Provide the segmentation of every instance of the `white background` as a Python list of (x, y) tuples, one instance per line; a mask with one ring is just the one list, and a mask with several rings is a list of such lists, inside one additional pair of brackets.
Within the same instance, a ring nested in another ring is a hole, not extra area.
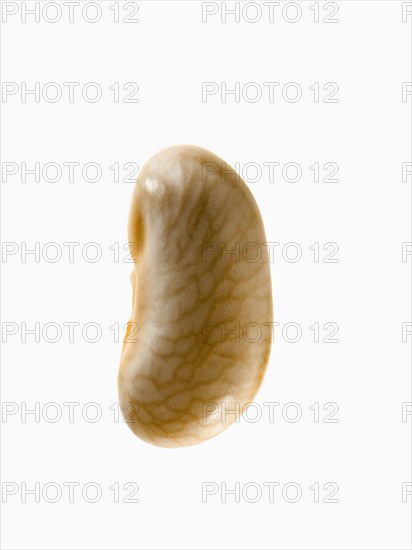
[[(320, 1), (320, 22), (314, 23), (314, 2), (298, 2), (301, 17), (295, 23), (294, 7), (277, 6), (273, 23), (264, 4), (260, 21), (253, 23), (230, 16), (222, 23), (222, 9), (202, 23), (202, 2), (138, 2), (137, 23), (122, 22), (133, 7), (119, 5), (120, 22), (114, 23), (113, 2), (100, 1), (101, 19), (93, 24), (86, 21), (78, 7), (72, 24), (62, 3), (63, 17), (55, 24), (29, 16), (22, 22), (22, 2), (12, 3), (20, 10), (2, 23), (2, 80), (18, 85), (18, 93), (3, 97), (3, 163), (17, 163), (18, 173), (2, 178), (2, 240), (17, 252), (3, 257), (2, 448), (2, 547), (6, 549), (258, 549), (402, 549), (411, 548), (411, 496), (402, 499), (402, 484), (411, 483), (410, 458), (411, 415), (401, 416), (410, 401), (410, 336), (402, 339), (402, 323), (411, 323), (409, 280), (412, 256), (402, 259), (402, 243), (410, 241), (410, 176), (402, 180), (402, 163), (410, 163), (410, 95), (402, 100), (402, 82), (410, 82), (411, 15), (402, 22), (402, 1), (341, 1), (335, 24), (322, 21), (333, 8)], [(125, 162), (143, 163), (160, 148), (179, 143), (192, 143), (211, 150), (233, 166), (257, 162), (263, 173), (254, 183), (244, 175), (261, 209), (268, 241), (277, 242), (272, 268), (276, 329), (268, 371), (255, 402), (263, 415), (257, 423), (243, 420), (211, 441), (191, 448), (161, 449), (139, 441), (122, 421), (116, 422), (117, 372), (121, 347), (110, 327), (119, 322), (120, 330), (129, 318), (131, 295), (129, 276), (132, 265), (124, 262), (128, 210), (133, 184), (123, 181)], [(23, 84), (58, 82), (64, 95), (55, 103), (20, 94)], [(263, 98), (255, 103), (219, 95), (224, 81), (229, 89), (253, 81), (261, 86)], [(64, 169), (57, 183), (30, 175), (22, 182), (21, 163), (31, 168), (54, 161)], [(98, 163), (103, 171), (99, 182), (85, 181), (79, 168), (72, 183), (63, 162)], [(82, 98), (81, 87), (95, 81), (103, 88), (102, 100), (92, 104)], [(303, 171), (299, 182), (284, 181), (281, 168), (288, 162), (297, 162)], [(87, 502), (80, 489), (88, 482), (98, 483), (103, 495), (97, 503)], [(98, 323), (103, 333), (98, 343), (87, 342), (80, 331), (89, 322)], [(99, 244), (103, 256), (95, 264), (82, 257), (82, 247), (91, 241)], [(282, 87), (291, 81), (299, 84), (303, 96), (295, 103), (282, 98)], [(61, 340), (51, 344), (42, 334), (43, 325), (52, 322), (63, 328)], [(64, 490), (58, 503), (46, 502), (41, 490), (50, 481)], [(41, 253), (49, 242), (59, 243), (63, 258), (52, 264)], [(294, 263), (282, 255), (283, 246), (291, 242), (298, 243), (303, 257)], [(82, 407), (92, 401), (100, 405), (101, 420), (91, 423)], [(124, 103), (126, 82), (137, 82), (139, 103)], [(337, 103), (324, 103), (324, 83), (338, 83)], [(324, 263), (324, 244), (338, 243), (337, 263)], [(137, 503), (124, 503), (126, 482), (138, 484)], [(328, 321), (338, 324), (337, 343), (324, 343)], [(326, 162), (338, 164), (337, 182), (324, 182)], [(324, 502), (327, 482), (338, 484), (337, 503)], [(282, 497), (282, 488), (291, 481), (301, 487), (301, 499), (292, 504), (293, 488)], [(202, 82), (217, 82), (219, 93), (202, 99)], [(298, 323), (303, 335), (292, 344), (293, 330), (281, 336), (286, 323)], [(325, 403), (337, 403), (336, 422), (325, 422)], [(29, 489), (40, 483), (39, 503), (30, 493), (22, 503), (23, 482)], [(31, 334), (23, 342), (23, 322), (29, 329), (40, 323), (40, 342)], [(217, 484), (218, 492), (201, 501), (204, 482)], [(54, 423), (47, 419), (56, 413), (44, 405), (57, 402), (63, 417)], [(224, 482), (230, 490), (240, 483), (239, 503), (229, 493), (223, 503)], [(262, 82), (279, 82), (272, 103)], [(79, 82), (72, 104), (63, 82)], [(80, 242), (71, 264), (64, 242)], [(65, 322), (81, 323), (71, 344)], [(71, 504), (65, 482), (81, 483)], [(40, 242), (40, 256), (20, 255), (23, 247), (32, 248)], [(264, 163), (280, 162), (271, 183)], [(115, 183), (110, 165), (120, 163), (122, 180)], [(80, 402), (70, 423), (66, 402)], [(264, 402), (278, 402), (272, 423)], [(278, 482), (273, 503), (264, 483)], [(116, 104), (110, 85), (120, 82), (120, 101)], [(293, 423), (294, 409), (284, 405), (295, 401), (302, 417)], [(310, 165), (320, 163), (320, 182), (315, 182)], [(13, 483), (17, 493), (4, 496), (4, 483)], [(320, 325), (320, 342), (315, 344), (311, 326)], [(320, 102), (314, 102), (313, 83), (320, 83)], [(314, 422), (313, 403), (320, 403), (320, 422)], [(113, 484), (120, 483), (120, 502), (114, 502)], [(120, 243), (120, 262), (114, 261), (113, 243)], [(314, 503), (313, 483), (320, 485), (320, 502)], [(313, 243), (320, 245), (320, 262), (314, 262)], [(33, 410), (37, 401), (40, 413), (22, 416), (25, 407)], [(262, 489), (261, 499), (253, 504), (254, 486)], [(5, 335), (4, 327), (18, 326), (16, 335)], [(244, 496), (244, 484), (255, 484)], [(254, 18), (253, 5), (245, 18)]]

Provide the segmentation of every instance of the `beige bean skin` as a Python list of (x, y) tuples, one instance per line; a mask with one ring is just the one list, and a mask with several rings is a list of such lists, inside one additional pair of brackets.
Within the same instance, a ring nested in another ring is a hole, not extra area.
[[(136, 263), (132, 275), (133, 299), (131, 320), (135, 334), (131, 336), (130, 325), (126, 334), (121, 357), (118, 381), (120, 405), (129, 427), (143, 440), (162, 447), (178, 447), (200, 443), (220, 433), (235, 421), (235, 415), (223, 412), (243, 407), (253, 400), (263, 379), (270, 352), (270, 324), (272, 320), (272, 298), (269, 262), (265, 234), (259, 210), (251, 193), (244, 182), (218, 157), (206, 150), (194, 146), (180, 145), (162, 150), (150, 159), (141, 170), (132, 198), (128, 231), (130, 243), (137, 243), (138, 248), (131, 246), (130, 252)], [(250, 322), (261, 328), (260, 337), (253, 343), (257, 330), (252, 328), (244, 335), (242, 330)], [(255, 261), (256, 248), (245, 249), (247, 243), (259, 243), (262, 256)], [(240, 254), (222, 253), (222, 242), (228, 251), (238, 248)], [(237, 335), (229, 333), (235, 329), (239, 327)]]

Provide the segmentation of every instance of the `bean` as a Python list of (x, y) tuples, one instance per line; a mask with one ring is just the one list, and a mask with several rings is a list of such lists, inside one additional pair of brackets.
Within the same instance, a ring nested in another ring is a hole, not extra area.
[[(143, 440), (162, 447), (177, 447), (200, 443), (218, 434), (238, 419), (238, 411), (244, 411), (257, 393), (264, 375), (270, 352), (270, 327), (272, 323), (272, 299), (269, 261), (264, 228), (258, 207), (249, 189), (237, 173), (221, 159), (208, 151), (195, 146), (179, 145), (162, 150), (151, 158), (142, 169), (132, 197), (128, 229), (131, 256), (134, 260), (132, 311), (122, 350), (118, 380), (120, 404), (126, 421), (134, 433)], [(258, 245), (260, 254), (252, 253)]]

